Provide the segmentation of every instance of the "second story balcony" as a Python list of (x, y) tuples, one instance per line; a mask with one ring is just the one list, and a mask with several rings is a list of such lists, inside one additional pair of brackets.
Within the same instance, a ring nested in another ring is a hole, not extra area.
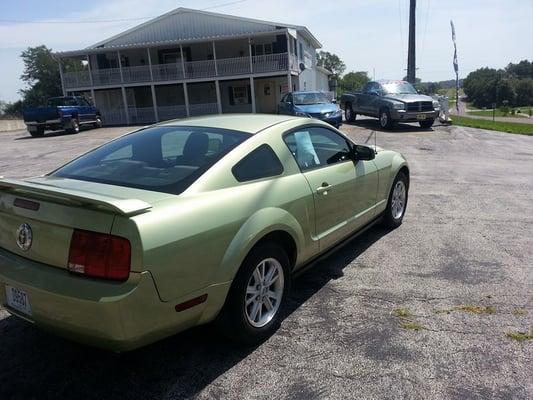
[(85, 58), (79, 58), (76, 63), (62, 62), (67, 66), (75, 65), (75, 68), (64, 68), (62, 78), (65, 89), (113, 86), (124, 84), (168, 82), (188, 80), (197, 80), (245, 75), (276, 73), (287, 73), (298, 70), (298, 62), (296, 56), (287, 52), (285, 47), (283, 52), (274, 52), (271, 45), (249, 45), (247, 41), (234, 41), (226, 43), (219, 43), (216, 49), (213, 42), (204, 43), (173, 49), (148, 48), (125, 51), (109, 52), (101, 54), (92, 54)]

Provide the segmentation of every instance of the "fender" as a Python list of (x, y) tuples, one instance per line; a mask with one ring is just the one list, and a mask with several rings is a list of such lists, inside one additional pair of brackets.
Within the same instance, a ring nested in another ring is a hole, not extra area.
[(275, 231), (284, 231), (291, 235), (296, 244), (298, 255), (305, 246), (305, 241), (303, 231), (298, 221), (287, 211), (279, 208), (269, 207), (260, 210), (253, 214), (241, 227), (231, 242), (226, 251), (216, 275), (213, 280), (215, 282), (225, 282), (233, 280), (243, 261), (255, 244), (268, 234)]

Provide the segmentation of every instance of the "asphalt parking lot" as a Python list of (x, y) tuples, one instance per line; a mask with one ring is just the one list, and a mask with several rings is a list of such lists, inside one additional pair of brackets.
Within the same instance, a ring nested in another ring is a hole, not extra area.
[[(402, 125), (393, 132), (377, 132), (377, 146), (401, 151), (409, 160), (411, 168), (410, 198), (404, 224), (392, 233), (377, 227), (352, 241), (296, 280), (280, 331), (256, 349), (237, 349), (219, 338), (209, 326), (195, 329), (125, 355), (115, 355), (59, 339), (11, 316), (0, 307), (0, 398), (125, 399), (179, 399), (183, 398), (218, 399), (349, 399), (533, 399), (533, 340), (519, 341), (516, 333), (533, 331), (533, 137), (500, 133), (467, 128), (438, 126), (424, 131), (413, 125)], [(0, 175), (19, 178), (45, 173), (87, 150), (132, 128), (104, 128), (84, 131), (75, 136), (58, 134), (34, 139), (22, 131), (0, 134)], [(365, 141), (378, 122), (363, 119), (340, 129), (361, 143)]]

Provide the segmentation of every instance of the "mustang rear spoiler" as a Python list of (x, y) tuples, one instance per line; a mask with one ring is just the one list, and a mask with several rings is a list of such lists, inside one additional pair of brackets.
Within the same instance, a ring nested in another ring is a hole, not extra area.
[(7, 191), (13, 193), (37, 198), (80, 206), (87, 206), (129, 217), (148, 211), (152, 206), (144, 201), (135, 199), (124, 199), (106, 195), (101, 195), (90, 192), (61, 188), (43, 184), (18, 180), (4, 178), (0, 180), (0, 191)]

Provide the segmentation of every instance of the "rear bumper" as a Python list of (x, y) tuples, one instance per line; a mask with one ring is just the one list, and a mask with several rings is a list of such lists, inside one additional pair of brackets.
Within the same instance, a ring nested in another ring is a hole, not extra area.
[[(438, 110), (418, 112), (414, 112), (402, 110), (393, 110), (391, 113), (391, 118), (396, 121), (415, 122), (419, 121), (424, 120), (436, 119), (439, 114)], [(424, 116), (421, 119), (420, 116)]]
[[(65, 270), (34, 262), (0, 249), (0, 300), (9, 312), (59, 335), (75, 341), (115, 351), (127, 351), (171, 335), (204, 321), (204, 311), (214, 308), (208, 302), (178, 313), (173, 307), (186, 299), (180, 299), (171, 303), (161, 301), (150, 272), (131, 273), (129, 280), (123, 283), (110, 282), (71, 275)], [(31, 315), (25, 315), (7, 306), (6, 284), (23, 291), (27, 294), (32, 310)], [(227, 288), (218, 285), (201, 291), (212, 295), (210, 300), (216, 300), (220, 291), (226, 294)], [(193, 298), (197, 293), (191, 293), (187, 299)]]

